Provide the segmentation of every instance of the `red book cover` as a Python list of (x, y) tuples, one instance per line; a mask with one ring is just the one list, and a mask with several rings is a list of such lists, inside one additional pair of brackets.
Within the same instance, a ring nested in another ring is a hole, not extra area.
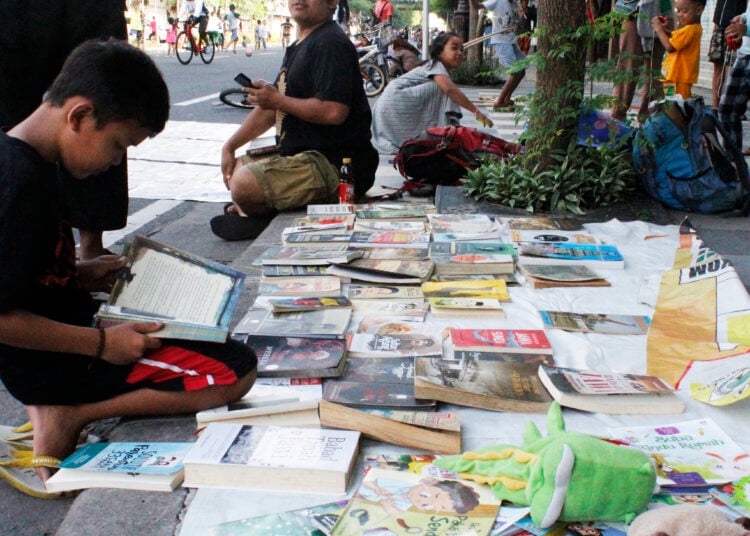
[(450, 336), (453, 347), (458, 350), (497, 351), (527, 353), (531, 352), (552, 354), (552, 348), (544, 330), (491, 329), (450, 328)]

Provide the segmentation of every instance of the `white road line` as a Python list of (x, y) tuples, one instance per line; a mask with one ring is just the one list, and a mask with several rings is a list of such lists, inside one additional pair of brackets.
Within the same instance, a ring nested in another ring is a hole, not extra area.
[(209, 100), (216, 99), (219, 97), (219, 93), (215, 93), (201, 97), (197, 97), (197, 98), (184, 101), (178, 103), (174, 103), (173, 106), (187, 106)]
[(104, 247), (109, 247), (125, 236), (133, 232), (162, 214), (170, 210), (184, 201), (179, 200), (157, 200), (137, 212), (128, 216), (128, 221), (126, 227), (122, 229), (113, 231), (106, 231), (103, 236)]

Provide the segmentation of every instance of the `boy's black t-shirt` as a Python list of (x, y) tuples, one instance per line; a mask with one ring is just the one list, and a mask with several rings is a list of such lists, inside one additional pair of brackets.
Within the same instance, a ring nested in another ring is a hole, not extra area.
[(280, 136), (280, 154), (285, 157), (307, 150), (316, 150), (324, 154), (331, 163), (338, 168), (343, 157), (352, 157), (356, 163), (356, 154), (372, 152), (370, 127), (372, 120), (371, 110), (364, 91), (356, 50), (346, 35), (334, 21), (325, 23), (300, 42), (296, 42), (287, 48), (276, 84), (281, 94), (297, 98), (314, 98), (346, 104), (349, 108), (349, 115), (341, 125), (325, 125), (309, 123), (291, 115), (281, 114), (281, 124), (277, 125)]
[[(16, 309), (23, 309), (56, 320), (79, 325), (89, 325), (94, 308), (92, 299), (80, 286), (75, 265), (75, 246), (70, 225), (64, 221), (65, 209), (61, 199), (57, 168), (44, 160), (33, 148), (24, 142), (0, 132), (0, 268), (0, 313)], [(0, 356), (6, 354), (7, 347), (0, 346)]]

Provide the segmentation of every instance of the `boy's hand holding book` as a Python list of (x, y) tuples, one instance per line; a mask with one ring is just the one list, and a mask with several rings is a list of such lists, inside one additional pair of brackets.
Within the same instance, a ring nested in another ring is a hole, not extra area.
[(160, 339), (148, 336), (148, 334), (164, 328), (161, 322), (129, 322), (107, 328), (100, 331), (100, 336), (104, 342), (99, 342), (102, 347), (100, 355), (94, 356), (116, 365), (126, 365), (139, 360), (147, 351), (157, 349), (162, 345)]

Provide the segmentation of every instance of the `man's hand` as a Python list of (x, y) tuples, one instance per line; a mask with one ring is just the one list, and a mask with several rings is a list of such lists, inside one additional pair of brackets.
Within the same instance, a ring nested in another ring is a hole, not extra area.
[(725, 31), (725, 35), (730, 36), (741, 39), (744, 35), (745, 37), (748, 27), (744, 15), (739, 15), (731, 20), (732, 21), (726, 29)]
[(278, 110), (281, 99), (281, 95), (278, 90), (274, 85), (262, 80), (254, 81), (254, 87), (246, 89), (250, 96), (250, 102), (266, 110)]
[(223, 181), (227, 189), (230, 190), (230, 180), (234, 171), (236, 161), (235, 154), (235, 150), (226, 144), (222, 147), (221, 156), (221, 168)]
[(102, 255), (93, 259), (86, 261), (82, 261), (77, 264), (79, 274), (79, 278), (85, 290), (90, 291), (103, 291), (108, 292), (112, 287), (116, 279), (117, 271), (126, 265), (126, 258), (118, 255)]
[(101, 359), (115, 365), (126, 365), (134, 362), (141, 358), (147, 351), (156, 349), (161, 346), (161, 340), (145, 335), (162, 329), (163, 324), (159, 322), (141, 322), (137, 323), (126, 323), (105, 329), (105, 344)]

